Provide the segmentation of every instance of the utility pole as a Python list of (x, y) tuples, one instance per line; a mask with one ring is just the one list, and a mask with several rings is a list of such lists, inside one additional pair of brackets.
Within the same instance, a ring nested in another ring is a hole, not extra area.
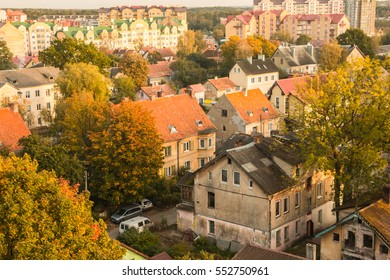
[(88, 172), (86, 171), (84, 172), (85, 184), (85, 191), (88, 191), (87, 187), (88, 183)]

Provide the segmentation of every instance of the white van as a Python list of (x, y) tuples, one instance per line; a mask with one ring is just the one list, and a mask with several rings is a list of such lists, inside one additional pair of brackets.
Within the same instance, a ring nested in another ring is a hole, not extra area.
[(132, 218), (128, 220), (121, 222), (119, 226), (119, 232), (120, 234), (129, 229), (132, 227), (136, 228), (139, 231), (137, 232), (141, 232), (145, 229), (144, 228), (150, 227), (152, 224), (152, 223), (148, 218), (141, 216), (137, 216), (139, 217)]

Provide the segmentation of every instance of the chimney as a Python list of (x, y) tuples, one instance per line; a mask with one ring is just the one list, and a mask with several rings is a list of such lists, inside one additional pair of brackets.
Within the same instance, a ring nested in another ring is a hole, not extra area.
[(296, 49), (295, 51), (295, 46), (291, 46), (290, 48), (291, 50), (291, 54), (294, 59), (295, 57), (295, 53)]
[(10, 108), (14, 113), (18, 113), (19, 112), (18, 107), (18, 103), (14, 102), (16, 103), (12, 103), (10, 104)]
[(217, 80), (218, 80), (218, 76), (215, 76), (214, 79)]
[(248, 61), (251, 65), (252, 63), (252, 57), (250, 56), (248, 57), (247, 58)]
[(189, 88), (186, 88), (184, 92), (190, 96), (192, 98), (194, 98), (194, 93), (192, 89), (188, 87)]
[(258, 59), (264, 61), (265, 61), (265, 55), (263, 54), (258, 54)]
[(244, 94), (244, 96), (247, 96), (247, 89), (245, 88), (243, 88), (242, 91)]
[(262, 134), (256, 131), (253, 131), (251, 134), (254, 143), (261, 143), (263, 136)]

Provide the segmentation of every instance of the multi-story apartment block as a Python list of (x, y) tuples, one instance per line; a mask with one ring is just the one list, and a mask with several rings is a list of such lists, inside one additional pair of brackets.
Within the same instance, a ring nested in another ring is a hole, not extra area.
[(344, 0), (254, 0), (254, 9), (265, 10), (263, 11), (276, 10), (284, 10), (292, 14), (329, 14), (344, 13)]
[(101, 8), (98, 10), (99, 14), (99, 25), (110, 25), (116, 20), (127, 20), (148, 19), (168, 17), (186, 21), (187, 17), (187, 9), (182, 6), (131, 6), (120, 6), (122, 7)]
[(0, 9), (0, 22), (6, 22), (7, 20), (7, 14), (5, 10)]
[(0, 92), (2, 93), (2, 97), (7, 98), (8, 103), (12, 102), (15, 100), (20, 104), (23, 109), (24, 113), (20, 112), (29, 128), (46, 125), (45, 120), (41, 113), (44, 111), (50, 112), (53, 117), (55, 105), (59, 96), (59, 93), (55, 86), (55, 82), (60, 70), (53, 67), (41, 67), (39, 68), (31, 68), (12, 70), (6, 70), (0, 71), (0, 84), (5, 83), (10, 84), (6, 91)]
[(230, 38), (232, 36), (236, 36), (240, 38), (240, 39), (244, 39), (250, 36), (257, 34), (257, 28), (256, 19), (254, 15), (249, 13), (245, 13), (247, 14), (243, 14), (235, 16), (229, 16), (227, 17), (227, 21), (225, 26), (225, 30), (226, 38)]
[(222, 244), (227, 248), (234, 243), (246, 244), (253, 243), (264, 247), (281, 251), (289, 247), (295, 242), (305, 236), (310, 236), (333, 223), (335, 218), (331, 211), (333, 204), (331, 197), (332, 176), (324, 173), (315, 171), (303, 170), (302, 162), (296, 150), (288, 143), (284, 144), (272, 138), (255, 137), (255, 141), (243, 146), (239, 141), (233, 142), (233, 146), (225, 147), (225, 151), (203, 167), (194, 173), (193, 189), (187, 188), (187, 193), (191, 193), (193, 200), (177, 207), (178, 228), (185, 230), (189, 227), (199, 234), (216, 240), (217, 244)]
[(19, 30), (9, 22), (0, 22), (0, 39), (5, 41), (6, 42), (8, 47), (15, 57), (16, 56), (24, 56), (28, 53), (27, 52), (26, 40), (22, 32)]
[(371, 36), (375, 36), (375, 27), (376, 5), (376, 0), (345, 0), (345, 13), (349, 18), (351, 23), (351, 27), (360, 29), (364, 31), (367, 35)]
[(312, 42), (320, 45), (331, 40), (333, 40), (350, 28), (350, 22), (348, 18), (345, 14), (302, 14), (298, 15), (286, 15), (280, 25), (280, 29), (286, 30), (293, 38), (295, 40), (301, 35), (306, 35), (312, 38)]

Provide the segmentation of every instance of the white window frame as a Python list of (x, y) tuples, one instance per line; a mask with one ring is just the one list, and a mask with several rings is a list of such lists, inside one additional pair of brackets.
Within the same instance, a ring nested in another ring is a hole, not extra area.
[(318, 199), (322, 198), (323, 194), (322, 183), (322, 181), (321, 181), (316, 184), (317, 198)]
[(206, 142), (207, 144), (206, 140), (207, 139), (199, 139), (199, 149), (206, 149)]

